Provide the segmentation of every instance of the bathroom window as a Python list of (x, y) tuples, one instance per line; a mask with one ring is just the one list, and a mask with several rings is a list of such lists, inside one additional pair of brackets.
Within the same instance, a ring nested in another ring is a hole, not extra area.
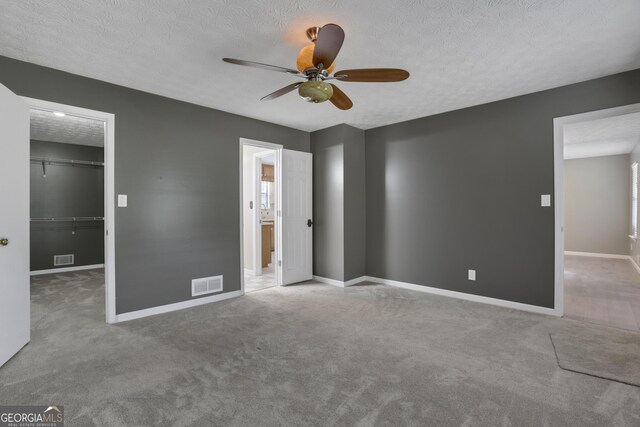
[(261, 181), (261, 209), (272, 209), (274, 202), (274, 182)]

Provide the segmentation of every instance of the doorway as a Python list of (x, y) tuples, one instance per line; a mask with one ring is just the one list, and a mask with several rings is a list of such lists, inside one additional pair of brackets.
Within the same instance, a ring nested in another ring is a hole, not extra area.
[(556, 274), (556, 313), (572, 319), (624, 329), (640, 331), (640, 279), (639, 250), (637, 246), (638, 198), (637, 164), (640, 159), (640, 104), (625, 106), (554, 119), (555, 180)]
[[(114, 229), (114, 115), (67, 105), (28, 98), (22, 98), (30, 107), (30, 237), (30, 270), (32, 285), (32, 303), (42, 296), (39, 291), (49, 294), (75, 287), (77, 291), (82, 290), (105, 295), (105, 316), (107, 323), (115, 323), (115, 246), (113, 236), (109, 231)], [(87, 289), (94, 286), (100, 289)]]
[[(239, 146), (240, 264), (241, 289), (243, 293), (275, 286), (282, 286), (311, 280), (313, 276), (312, 183), (312, 153), (284, 149), (281, 145), (244, 138), (240, 138)], [(261, 283), (249, 283), (249, 279), (260, 277)], [(275, 281), (269, 276), (261, 277), (265, 274), (275, 274)], [(262, 179), (263, 175), (272, 174), (272, 178)], [(250, 154), (245, 157), (245, 151)]]
[(276, 251), (279, 247), (276, 237), (276, 213), (279, 195), (277, 190), (279, 182), (276, 177), (280, 165), (276, 163), (277, 150), (260, 146), (243, 144), (243, 226), (244, 292), (248, 293), (265, 289), (278, 285), (276, 264), (277, 260)]

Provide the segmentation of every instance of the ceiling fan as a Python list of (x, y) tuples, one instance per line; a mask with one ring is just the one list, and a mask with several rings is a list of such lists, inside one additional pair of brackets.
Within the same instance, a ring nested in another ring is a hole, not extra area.
[(275, 99), (296, 89), (301, 97), (308, 102), (317, 103), (329, 100), (333, 105), (342, 110), (348, 110), (354, 105), (346, 94), (332, 83), (327, 83), (326, 80), (333, 80), (349, 82), (396, 82), (404, 80), (410, 76), (406, 70), (391, 68), (353, 69), (337, 71), (331, 76), (335, 66), (335, 59), (339, 52), (343, 43), (345, 34), (342, 28), (335, 24), (328, 24), (321, 27), (311, 27), (305, 32), (312, 43), (302, 48), (298, 55), (297, 62), (297, 70), (255, 62), (223, 57), (223, 61), (234, 64), (287, 73), (305, 80), (304, 82), (297, 82), (284, 87), (262, 98), (262, 101)]

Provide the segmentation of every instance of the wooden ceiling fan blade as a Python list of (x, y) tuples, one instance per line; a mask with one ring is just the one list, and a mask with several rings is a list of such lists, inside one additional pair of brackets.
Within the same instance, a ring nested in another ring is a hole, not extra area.
[(330, 101), (333, 105), (342, 110), (347, 110), (353, 107), (353, 103), (347, 95), (335, 85), (331, 84), (333, 90), (333, 94)]
[(334, 73), (334, 77), (340, 81), (361, 82), (396, 82), (405, 80), (411, 75), (406, 70), (390, 68), (373, 68), (369, 69), (360, 69), (342, 70)]
[(264, 69), (272, 71), (283, 72), (296, 75), (300, 74), (298, 70), (295, 70), (287, 68), (272, 65), (249, 61), (239, 59), (229, 58), (223, 58), (223, 61), (228, 63), (245, 66)]
[(280, 89), (276, 91), (261, 98), (261, 101), (265, 101), (272, 100), (288, 93), (298, 88), (302, 83), (303, 82), (298, 82), (291, 84)]
[(335, 24), (327, 24), (320, 29), (315, 44), (312, 62), (317, 68), (321, 64), (324, 69), (329, 68), (334, 61), (340, 50), (344, 40), (345, 34), (342, 28)]

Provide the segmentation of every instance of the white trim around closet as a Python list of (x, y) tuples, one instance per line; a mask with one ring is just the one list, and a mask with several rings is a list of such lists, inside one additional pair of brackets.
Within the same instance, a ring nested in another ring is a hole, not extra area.
[(25, 97), (21, 97), (32, 109), (50, 112), (58, 111), (74, 116), (103, 121), (105, 125), (104, 130), (104, 172), (104, 192), (105, 200), (104, 204), (105, 258), (105, 315), (107, 323), (117, 323), (116, 313), (115, 253), (115, 115), (109, 113), (63, 104)]

